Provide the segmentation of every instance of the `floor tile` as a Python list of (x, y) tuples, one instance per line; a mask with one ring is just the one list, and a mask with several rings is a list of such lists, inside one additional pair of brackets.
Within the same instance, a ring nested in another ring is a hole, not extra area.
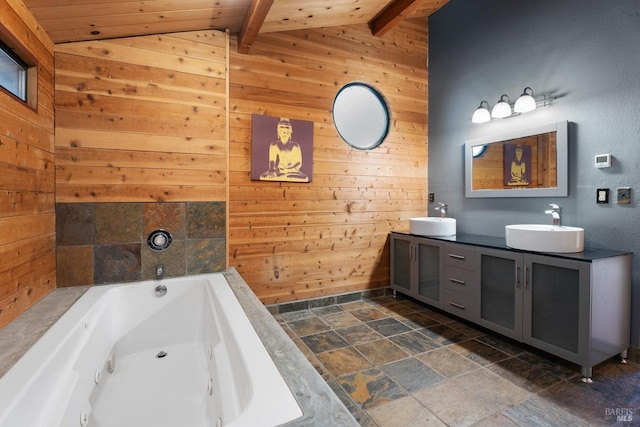
[(389, 317), (389, 315), (375, 308), (371, 307), (365, 307), (367, 308), (362, 308), (350, 311), (350, 313), (362, 322), (366, 322), (370, 321)]
[(399, 334), (406, 332), (411, 331), (411, 328), (395, 319), (390, 317), (383, 319), (367, 322), (367, 325), (382, 335), (386, 337)]
[[(521, 388), (491, 372), (485, 369), (479, 369), (453, 378), (450, 380), (458, 384), (470, 393), (477, 394), (476, 398), (496, 411), (501, 411), (509, 406), (531, 397), (531, 393)], [(477, 392), (482, 389), (482, 393)]]
[(407, 395), (407, 393), (403, 390), (393, 381), (380, 370), (374, 368), (339, 378), (339, 382), (355, 402), (359, 403), (362, 408), (366, 409), (386, 403), (390, 401)]
[(525, 349), (519, 344), (506, 338), (503, 338), (493, 335), (488, 334), (476, 339), (495, 348), (505, 353), (512, 355), (516, 355), (521, 354)]
[(378, 427), (444, 427), (447, 426), (431, 412), (411, 396), (407, 396), (392, 401), (372, 408), (366, 411)]
[(388, 339), (412, 355), (419, 354), (442, 346), (417, 331), (412, 331), (402, 334), (393, 336)]
[(475, 339), (457, 343), (451, 346), (451, 349), (477, 363), (482, 365), (486, 365), (500, 361), (512, 357), (507, 354), (493, 347), (487, 345)]
[(519, 425), (525, 426), (529, 425), (542, 426), (562, 426), (589, 427), (588, 423), (574, 416), (557, 406), (543, 399), (537, 397), (533, 397), (523, 402), (507, 409), (502, 413)]
[(336, 377), (367, 369), (374, 367), (369, 361), (352, 347), (348, 347), (341, 349), (335, 350), (323, 353), (317, 355), (318, 359), (323, 363), (324, 367)]
[(429, 317), (426, 313), (420, 312), (414, 312), (406, 314), (394, 316), (394, 318), (400, 321), (406, 325), (414, 329), (424, 328), (424, 327), (437, 325), (439, 323), (431, 317)]
[(467, 390), (450, 380), (446, 380), (433, 386), (423, 389), (411, 395), (447, 425), (459, 427), (469, 426), (476, 422), (480, 421), (496, 413), (495, 409), (487, 405), (483, 400), (479, 399), (479, 393), (474, 393)]
[(319, 307), (311, 308), (311, 310), (315, 315), (320, 316), (336, 313), (339, 313), (345, 311), (341, 308), (342, 307), (337, 305), (333, 305), (331, 306)]
[[(540, 425), (552, 427), (570, 425), (610, 426), (623, 427), (640, 424), (640, 366), (636, 363), (622, 364), (615, 357), (594, 367), (593, 384), (580, 382), (580, 367), (500, 336), (406, 298), (385, 297), (361, 299), (336, 298), (337, 304), (306, 309), (302, 304), (299, 312), (274, 313), (274, 317), (361, 425), (367, 427), (448, 426), (504, 427)], [(631, 414), (633, 422), (616, 421), (618, 413)]]
[(437, 372), (446, 377), (454, 377), (480, 368), (481, 366), (465, 357), (455, 352), (448, 347), (443, 347), (415, 356), (420, 360), (437, 371)]
[(335, 329), (361, 324), (362, 322), (348, 312), (343, 311), (325, 315), (320, 316), (321, 319), (332, 328)]
[(310, 348), (312, 352), (316, 354), (327, 351), (333, 350), (338, 348), (347, 347), (349, 344), (332, 330), (331, 331), (323, 332), (316, 334), (302, 337), (302, 341)]
[(391, 296), (384, 296), (382, 297), (371, 298), (366, 301), (370, 304), (370, 305), (375, 306), (383, 305), (393, 303), (399, 301), (399, 299)]
[(346, 328), (335, 329), (335, 332), (343, 338), (352, 345), (356, 345), (380, 339), (383, 336), (365, 324), (360, 324), (355, 326), (351, 326)]
[(357, 350), (365, 356), (369, 360), (376, 365), (381, 365), (408, 357), (408, 353), (397, 346), (387, 339), (381, 339), (379, 340), (355, 346)]
[(640, 420), (640, 367), (636, 365), (623, 365), (613, 359), (595, 367), (592, 385), (583, 383), (578, 376), (553, 386), (541, 392), (538, 396), (552, 403), (592, 424), (598, 424), (607, 423), (608, 413), (613, 409), (628, 409), (636, 412), (636, 422)]
[(367, 309), (371, 308), (370, 304), (364, 301), (353, 301), (355, 302), (350, 302), (342, 304), (341, 305), (342, 309), (346, 311), (350, 311), (363, 309)]
[(281, 313), (280, 316), (283, 319), (288, 322), (302, 319), (311, 317), (315, 317), (315, 314), (310, 310), (299, 310), (301, 311), (296, 311)]
[(491, 371), (519, 386), (529, 391), (541, 391), (566, 379), (557, 375), (541, 366), (537, 366), (529, 364), (517, 358), (512, 357), (498, 362), (487, 367)]
[(463, 341), (469, 338), (465, 334), (446, 325), (440, 324), (419, 329), (419, 331), (427, 336), (436, 342), (443, 345), (447, 345), (462, 341)]
[(477, 338), (486, 335), (486, 333), (468, 324), (461, 321), (454, 321), (446, 324), (447, 326), (458, 331), (462, 332), (466, 337), (471, 338)]
[(444, 324), (448, 323), (453, 321), (454, 320), (450, 317), (440, 312), (430, 310), (425, 312), (428, 316), (435, 320), (437, 323)]
[(414, 392), (441, 382), (444, 378), (432, 369), (416, 358), (409, 358), (394, 362), (381, 366), (382, 370), (399, 385), (410, 393)]
[(416, 311), (416, 309), (408, 305), (406, 305), (401, 302), (395, 302), (393, 303), (387, 304), (377, 307), (379, 310), (385, 312), (391, 316), (403, 314), (407, 314)]
[(298, 336), (288, 324), (283, 323), (283, 324), (280, 325), (290, 338), (294, 339), (294, 338), (298, 337)]
[(308, 335), (329, 330), (331, 328), (327, 324), (317, 317), (311, 317), (295, 321), (289, 322), (288, 325), (297, 335), (302, 336)]
[(514, 422), (504, 415), (499, 413), (496, 413), (480, 421), (473, 424), (473, 427), (518, 427), (519, 425)]

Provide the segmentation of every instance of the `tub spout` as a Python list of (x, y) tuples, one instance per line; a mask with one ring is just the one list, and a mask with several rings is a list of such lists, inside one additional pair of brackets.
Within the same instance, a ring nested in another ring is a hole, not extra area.
[(164, 267), (162, 264), (158, 264), (156, 267), (155, 272), (155, 279), (157, 280), (161, 280), (164, 276)]

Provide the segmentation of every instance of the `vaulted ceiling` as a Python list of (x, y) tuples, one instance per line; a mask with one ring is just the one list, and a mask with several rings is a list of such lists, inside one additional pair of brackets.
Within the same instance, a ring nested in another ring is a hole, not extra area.
[(390, 29), (404, 19), (428, 16), (450, 0), (22, 0), (55, 43), (112, 38), (207, 29), (228, 30), (234, 35), (238, 35), (240, 52), (248, 53), (253, 42), (262, 33), (276, 32), (311, 28), (361, 24), (368, 24), (373, 34), (382, 37)]

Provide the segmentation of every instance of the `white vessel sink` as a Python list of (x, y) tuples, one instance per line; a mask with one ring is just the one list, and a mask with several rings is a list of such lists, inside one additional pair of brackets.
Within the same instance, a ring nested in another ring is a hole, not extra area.
[(517, 224), (505, 226), (506, 245), (510, 248), (542, 252), (571, 253), (582, 252), (584, 249), (584, 229), (577, 227), (561, 226), (538, 224)]
[(447, 236), (452, 236), (456, 234), (456, 220), (453, 218), (427, 217), (417, 217), (415, 218), (410, 218), (410, 233), (412, 234), (424, 236), (431, 236), (435, 237), (438, 236), (442, 237)]

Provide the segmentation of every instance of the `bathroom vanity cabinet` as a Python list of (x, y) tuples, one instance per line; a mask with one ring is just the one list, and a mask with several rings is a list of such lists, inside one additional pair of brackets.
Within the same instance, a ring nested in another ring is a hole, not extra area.
[[(545, 254), (509, 249), (501, 238), (461, 234), (447, 238), (427, 238), (393, 232), (391, 236), (391, 288), (491, 330), (579, 365), (585, 378), (590, 380), (593, 366), (617, 354), (625, 358), (630, 340), (631, 253), (618, 251), (586, 249), (580, 254)], [(439, 291), (432, 290), (435, 282), (431, 283), (432, 293), (442, 296), (433, 304), (417, 292), (418, 286), (398, 287), (398, 267), (407, 264), (415, 276), (420, 278), (421, 268), (439, 272)], [(408, 240), (425, 247), (433, 247), (438, 249), (423, 254), (423, 259), (394, 251), (394, 242)]]
[(421, 301), (436, 307), (441, 307), (442, 283), (443, 277), (442, 258), (444, 243), (432, 239), (428, 239), (410, 235), (392, 233), (390, 242), (391, 259), (395, 261), (391, 263), (391, 284), (392, 288)]

